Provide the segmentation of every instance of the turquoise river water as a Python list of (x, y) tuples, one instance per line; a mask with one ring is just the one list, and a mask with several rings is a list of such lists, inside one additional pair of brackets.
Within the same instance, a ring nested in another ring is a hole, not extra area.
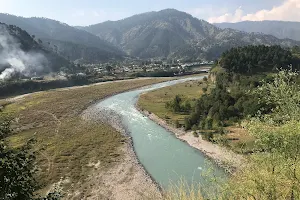
[(110, 109), (119, 114), (122, 118), (123, 125), (127, 128), (133, 140), (133, 143), (136, 154), (140, 162), (151, 176), (158, 183), (164, 188), (168, 187), (170, 183), (174, 184), (183, 179), (188, 183), (200, 183), (205, 184), (206, 180), (201, 174), (213, 170), (215, 176), (224, 177), (225, 173), (222, 169), (215, 165), (212, 161), (207, 159), (204, 154), (178, 139), (171, 133), (140, 113), (135, 107), (137, 101), (140, 94), (153, 90), (191, 80), (199, 80), (203, 78), (203, 76), (194, 77), (170, 81), (153, 85), (132, 91), (119, 94), (106, 99), (98, 104), (96, 105), (100, 109)]

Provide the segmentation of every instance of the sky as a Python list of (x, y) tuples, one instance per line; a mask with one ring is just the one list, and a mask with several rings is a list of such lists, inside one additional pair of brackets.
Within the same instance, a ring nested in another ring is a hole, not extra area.
[(192, 14), (195, 17), (206, 20), (212, 23), (225, 22), (235, 22), (248, 20), (252, 21), (271, 20), (300, 21), (300, 0), (0, 0), (0, 12), (26, 17), (44, 17), (57, 20), (74, 26), (77, 25), (84, 26), (103, 22), (109, 20), (119, 20), (140, 13), (152, 11), (157, 11), (168, 8), (172, 8)]

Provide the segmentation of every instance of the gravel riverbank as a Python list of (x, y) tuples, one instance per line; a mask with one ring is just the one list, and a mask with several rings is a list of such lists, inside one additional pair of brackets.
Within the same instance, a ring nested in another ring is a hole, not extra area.
[[(139, 162), (134, 151), (132, 140), (129, 134), (123, 124), (120, 116), (114, 112), (109, 110), (102, 110), (93, 105), (88, 108), (82, 115), (83, 120), (91, 120), (95, 122), (104, 123), (109, 124), (125, 136), (127, 139), (121, 150), (124, 156), (122, 158), (108, 173), (99, 172), (95, 171), (96, 183), (92, 193), (89, 199), (98, 199), (99, 195), (107, 197), (107, 199), (121, 200), (144, 199), (162, 199), (161, 190), (159, 186), (148, 174), (143, 167)], [(101, 181), (97, 185), (97, 180)], [(105, 182), (105, 185), (100, 184)]]
[(201, 137), (197, 138), (193, 136), (192, 132), (185, 132), (184, 130), (176, 128), (171, 125), (170, 125), (164, 120), (160, 118), (154, 114), (147, 111), (140, 109), (136, 104), (136, 108), (142, 113), (150, 119), (155, 122), (159, 125), (171, 132), (179, 139), (187, 143), (192, 147), (197, 149), (204, 153), (207, 157), (211, 158), (214, 161), (220, 166), (225, 169), (230, 173), (232, 173), (236, 170), (240, 168), (244, 162), (244, 157), (216, 144), (214, 144), (203, 139)]

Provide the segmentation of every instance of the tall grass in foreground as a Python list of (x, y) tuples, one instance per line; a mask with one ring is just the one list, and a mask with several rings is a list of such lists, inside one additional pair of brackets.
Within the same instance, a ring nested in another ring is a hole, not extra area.
[(200, 185), (191, 185), (191, 186), (185, 181), (181, 180), (179, 184), (175, 185), (171, 185), (170, 189), (164, 194), (164, 200), (204, 200), (204, 199)]
[(201, 176), (201, 182), (196, 182), (194, 181), (190, 182), (182, 178), (176, 183), (171, 182), (168, 190), (163, 193), (164, 200), (200, 200), (209, 199), (211, 200), (216, 199), (220, 199), (220, 194), (225, 194), (225, 188), (228, 188), (227, 183), (226, 184), (228, 177), (223, 174), (219, 174), (211, 164), (207, 163), (205, 164), (209, 167), (198, 176)]

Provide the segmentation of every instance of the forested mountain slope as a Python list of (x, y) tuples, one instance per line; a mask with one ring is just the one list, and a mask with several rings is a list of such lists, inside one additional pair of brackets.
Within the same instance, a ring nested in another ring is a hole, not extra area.
[(167, 9), (157, 12), (150, 12), (133, 16), (119, 21), (109, 21), (102, 23), (81, 28), (107, 41), (112, 43), (122, 49), (130, 55), (145, 58), (155, 58), (159, 57), (168, 58), (197, 58), (216, 59), (224, 51), (236, 46), (255, 45), (281, 45), (286, 47), (290, 47), (296, 44), (300, 44), (300, 42), (296, 42), (288, 39), (282, 40), (270, 35), (256, 34), (252, 33), (250, 34), (231, 29), (221, 29), (203, 20), (200, 20), (186, 13), (171, 9)]
[(283, 39), (287, 38), (295, 40), (300, 41), (300, 22), (277, 21), (276, 21), (241, 21), (243, 22), (231, 23), (220, 23), (214, 24), (218, 27), (223, 28), (230, 28), (250, 33), (253, 32), (267, 34), (269, 34), (281, 39)]
[[(82, 59), (94, 62), (105, 61), (109, 59), (121, 59), (124, 54), (122, 51), (105, 41), (94, 35), (83, 30), (80, 30), (63, 23), (54, 20), (43, 18), (27, 18), (19, 17), (12, 15), (4, 14), (0, 14), (0, 22), (3, 22), (7, 24), (15, 25), (27, 31), (31, 35), (33, 35), (43, 41), (50, 42), (50, 45), (54, 46), (55, 45), (58, 49), (58, 53), (67, 58), (74, 60), (78, 59)], [(92, 58), (96, 57), (90, 54), (92, 54), (100, 55), (95, 60)], [(76, 46), (76, 51), (74, 51), (74, 46)], [(48, 46), (44, 43), (43, 43), (46, 47)]]
[(10, 78), (10, 76), (17, 75), (23, 75), (30, 76), (47, 73), (55, 71), (58, 71), (62, 68), (71, 68), (74, 66), (70, 62), (62, 57), (51, 51), (47, 50), (32, 38), (27, 32), (16, 26), (0, 23), (0, 79)]

